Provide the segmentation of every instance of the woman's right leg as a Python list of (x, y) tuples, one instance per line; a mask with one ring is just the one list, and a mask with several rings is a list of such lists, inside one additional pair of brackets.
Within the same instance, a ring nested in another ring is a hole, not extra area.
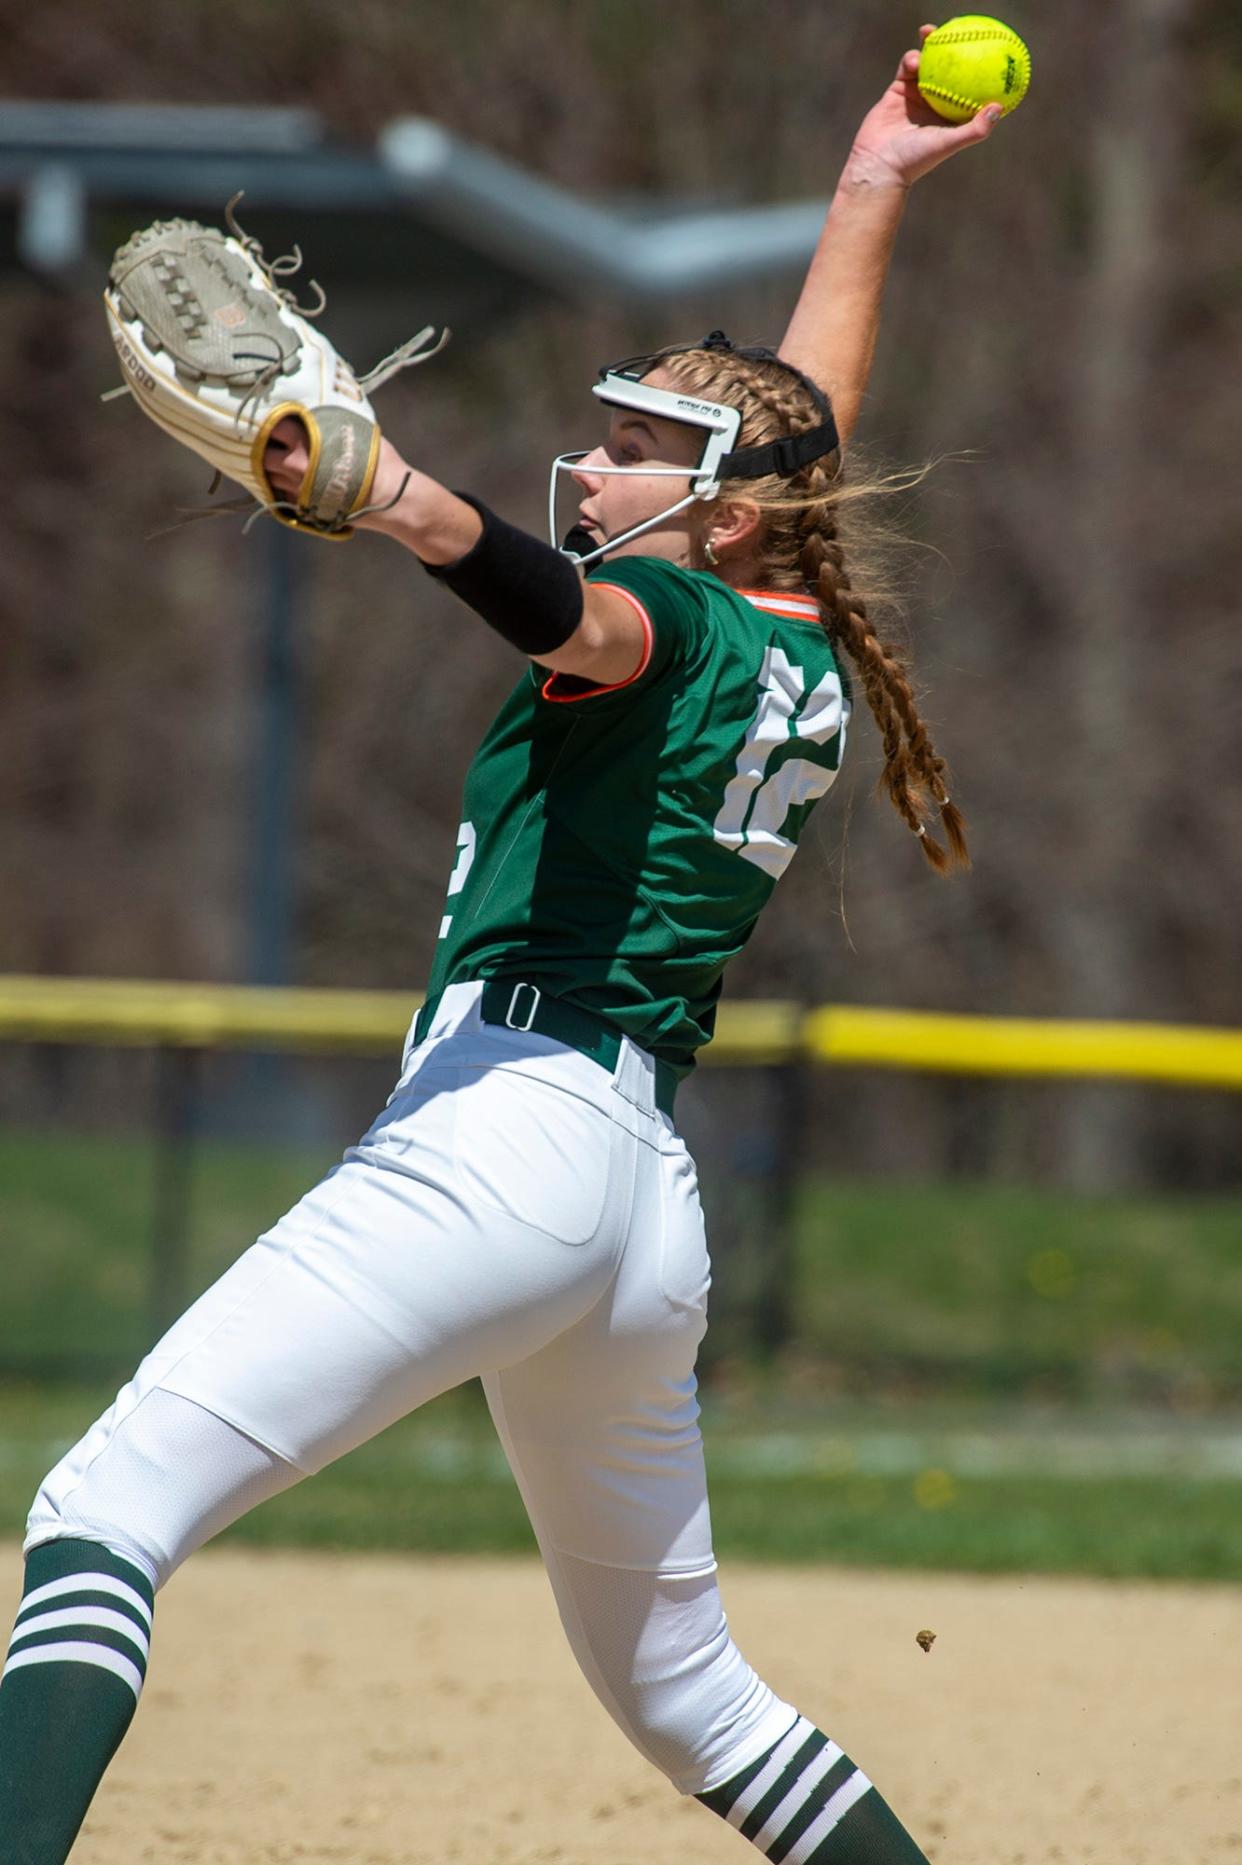
[(682, 1794), (695, 1796), (770, 1859), (788, 1865), (927, 1865), (926, 1856), (848, 1754), (772, 1692), (746, 1661), (731, 1637), (717, 1586), (693, 1365), (706, 1320), (707, 1258), (692, 1162), (676, 1136), (649, 1118), (629, 1236), (619, 1270), (604, 1299), (527, 1361), (486, 1377), (484, 1388), (534, 1526), (567, 1636), (588, 1682), (633, 1744)]

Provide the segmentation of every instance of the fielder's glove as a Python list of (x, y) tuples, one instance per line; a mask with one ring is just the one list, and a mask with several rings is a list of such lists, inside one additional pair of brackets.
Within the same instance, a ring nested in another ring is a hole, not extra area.
[[(234, 200), (226, 211), (229, 234), (182, 219), (156, 223), (134, 235), (115, 253), (104, 297), (110, 328), (126, 377), (125, 388), (153, 421), (247, 491), (259, 508), (297, 530), (339, 538), (351, 536), (350, 521), (365, 512), (379, 453), (380, 431), (366, 394), (401, 369), (426, 360), (444, 345), (447, 330), (433, 346), (429, 326), (360, 379), (310, 321), (325, 301), (306, 311), (280, 281), (301, 266), (300, 253), (267, 263), (258, 242), (243, 233), (233, 216)], [(263, 469), (264, 450), (277, 423), (290, 415), (302, 420), (309, 438), (309, 464), (295, 503), (285, 499), (270, 486)], [(238, 509), (250, 503), (243, 499), (211, 510)]]

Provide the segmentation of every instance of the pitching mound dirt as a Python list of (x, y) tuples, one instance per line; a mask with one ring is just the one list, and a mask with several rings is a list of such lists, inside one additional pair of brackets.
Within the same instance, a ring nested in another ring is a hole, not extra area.
[[(263, 1865), (280, 1860), (358, 1865), (720, 1865), (758, 1855), (695, 1803), (683, 1801), (631, 1751), (575, 1671), (540, 1568), (524, 1560), (364, 1558), (225, 1550), (196, 1556), (161, 1596), (147, 1695), (74, 1853), (74, 1865)], [(1200, 1865), (1242, 1858), (1242, 1666), (1238, 1659), (1242, 1590), (738, 1567), (724, 1574), (734, 1635), (770, 1683), (847, 1747), (942, 1865)], [(15, 1599), (18, 1564), (12, 1549), (1, 1570)], [(930, 1627), (937, 1637), (926, 1653), (915, 1640)]]

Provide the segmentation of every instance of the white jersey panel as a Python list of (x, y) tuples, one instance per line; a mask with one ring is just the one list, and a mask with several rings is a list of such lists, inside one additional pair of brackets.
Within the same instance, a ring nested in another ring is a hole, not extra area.
[(848, 710), (839, 673), (831, 671), (822, 678), (804, 702), (804, 669), (792, 664), (783, 650), (773, 646), (766, 651), (759, 681), (759, 699), (756, 712), (739, 754), (736, 774), (730, 782), (714, 826), (714, 839), (778, 880), (794, 854), (795, 838), (782, 833), (793, 808), (808, 805), (828, 791), (838, 771), (823, 760), (786, 758), (769, 773), (768, 768), (777, 749), (796, 737), (824, 746), (837, 739), (837, 764), (843, 751)]

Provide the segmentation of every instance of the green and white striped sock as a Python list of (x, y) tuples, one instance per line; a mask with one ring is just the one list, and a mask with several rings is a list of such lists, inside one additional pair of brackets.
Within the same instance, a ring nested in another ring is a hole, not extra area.
[(103, 1774), (131, 1722), (146, 1674), (154, 1599), (152, 1584), (140, 1569), (97, 1543), (65, 1538), (35, 1547), (28, 1556), (24, 1591), (0, 1684), (0, 1858), (8, 1865), (63, 1865)]
[(734, 1827), (775, 1865), (894, 1865), (929, 1865), (926, 1857), (864, 1775), (840, 1748), (802, 1717), (767, 1754), (726, 1783), (697, 1797)]

